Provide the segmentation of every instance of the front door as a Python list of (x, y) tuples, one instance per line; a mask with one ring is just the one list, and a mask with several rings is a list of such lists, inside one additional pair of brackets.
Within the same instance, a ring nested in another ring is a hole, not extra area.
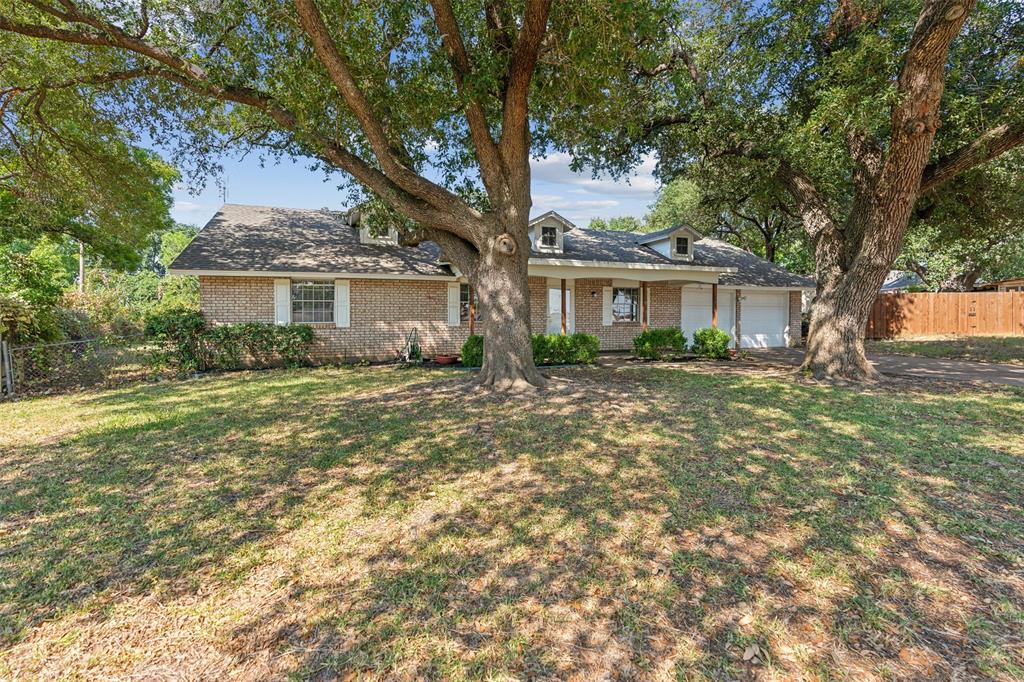
[[(547, 297), (548, 303), (547, 326), (546, 333), (553, 334), (561, 334), (561, 286), (553, 287), (549, 286)], [(573, 289), (566, 287), (566, 326), (568, 335), (574, 333), (574, 304)]]

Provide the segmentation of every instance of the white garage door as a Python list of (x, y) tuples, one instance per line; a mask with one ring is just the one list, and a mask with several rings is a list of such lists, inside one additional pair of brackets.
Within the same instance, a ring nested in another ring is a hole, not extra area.
[[(697, 329), (711, 326), (712, 314), (711, 290), (682, 287), (681, 328), (687, 339), (688, 344), (692, 342), (693, 334)], [(735, 337), (734, 321), (735, 307), (735, 291), (731, 289), (720, 289), (718, 293), (718, 326), (729, 333), (731, 337)]]
[(788, 293), (764, 292), (754, 292), (744, 291), (742, 295), (741, 320), (742, 346), (746, 348), (786, 347), (787, 343), (788, 311)]

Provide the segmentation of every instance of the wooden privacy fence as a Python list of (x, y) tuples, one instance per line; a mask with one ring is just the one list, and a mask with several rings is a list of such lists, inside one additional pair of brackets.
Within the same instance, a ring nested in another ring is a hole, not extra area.
[(879, 295), (874, 304), (866, 329), (866, 337), (871, 339), (904, 337), (952, 335), (1024, 335), (1024, 292), (970, 292), (966, 293), (889, 293)]

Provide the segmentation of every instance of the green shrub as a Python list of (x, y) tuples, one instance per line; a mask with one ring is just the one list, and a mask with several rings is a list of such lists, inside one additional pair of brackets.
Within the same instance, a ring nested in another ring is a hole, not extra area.
[(208, 367), (209, 361), (204, 342), (204, 335), (206, 331), (206, 321), (201, 312), (185, 308), (165, 310), (148, 316), (145, 325), (145, 334), (160, 344), (162, 350), (157, 359), (188, 371), (204, 370)]
[(658, 329), (648, 329), (642, 332), (633, 339), (633, 346), (634, 354), (641, 358), (652, 359), (667, 359), (685, 352), (687, 346), (685, 337), (679, 328), (660, 328)]
[[(581, 364), (590, 364), (596, 359), (599, 347), (599, 340), (594, 336), (583, 333), (565, 335), (555, 334), (535, 335), (531, 338), (534, 361), (537, 365)], [(475, 335), (468, 338), (462, 348), (462, 365), (469, 367), (477, 367), (482, 365), (483, 357), (483, 336)]]
[(258, 322), (208, 327), (202, 313), (186, 308), (155, 313), (147, 317), (146, 333), (162, 345), (163, 351), (159, 359), (186, 370), (225, 369), (239, 369), (248, 361), (252, 366), (261, 367), (270, 366), (279, 360), (289, 368), (309, 363), (308, 352), (314, 339), (313, 328), (307, 325), (293, 325), (281, 326)]
[(478, 367), (482, 366), (483, 356), (483, 337), (480, 335), (470, 335), (461, 347), (461, 362), (463, 366), (470, 367)]
[(704, 328), (694, 331), (692, 350), (698, 356), (715, 359), (726, 359), (729, 355), (729, 345), (731, 338), (729, 334), (719, 328)]
[(600, 342), (596, 336), (584, 333), (576, 333), (569, 336), (572, 353), (572, 357), (575, 363), (584, 364), (592, 364), (596, 359), (598, 355)]
[(10, 294), (0, 293), (0, 333), (10, 345), (22, 345), (52, 342), (63, 338), (58, 317), (54, 308), (36, 306), (31, 304), (18, 294)]

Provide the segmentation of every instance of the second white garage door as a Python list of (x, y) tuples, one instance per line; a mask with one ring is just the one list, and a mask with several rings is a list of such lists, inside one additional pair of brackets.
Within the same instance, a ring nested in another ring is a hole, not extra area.
[(741, 322), (742, 346), (746, 348), (786, 347), (788, 339), (788, 293), (743, 291), (741, 309)]

